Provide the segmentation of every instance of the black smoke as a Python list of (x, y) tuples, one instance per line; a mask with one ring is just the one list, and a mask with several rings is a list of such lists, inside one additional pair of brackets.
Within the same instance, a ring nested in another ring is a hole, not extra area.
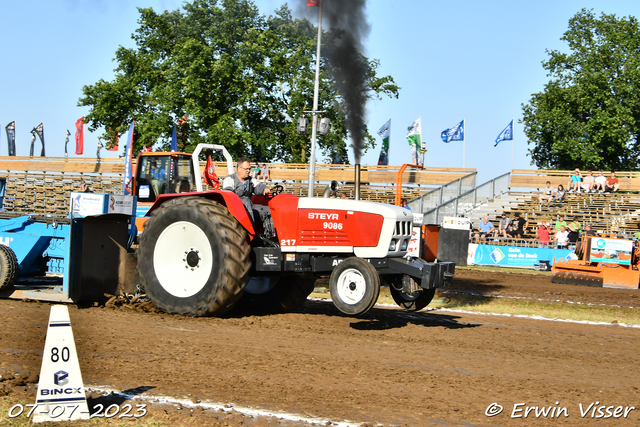
[[(325, 56), (329, 61), (328, 68), (332, 75), (343, 98), (346, 117), (347, 129), (352, 140), (355, 162), (360, 163), (366, 128), (365, 122), (367, 95), (367, 77), (370, 70), (367, 61), (363, 54), (363, 40), (368, 36), (370, 29), (365, 13), (365, 0), (322, 0), (322, 19), (324, 28), (332, 28), (330, 43), (326, 43), (326, 34), (323, 34), (321, 55)], [(317, 7), (303, 7), (298, 11), (313, 22), (314, 17), (317, 23)]]

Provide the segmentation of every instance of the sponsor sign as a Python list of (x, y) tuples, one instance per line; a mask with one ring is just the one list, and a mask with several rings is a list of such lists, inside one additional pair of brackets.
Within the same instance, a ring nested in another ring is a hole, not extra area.
[(470, 220), (467, 218), (447, 216), (443, 218), (442, 227), (451, 229), (470, 230)]
[(570, 259), (575, 257), (574, 251), (567, 249), (536, 248), (488, 245), (476, 245), (473, 257), (473, 264), (478, 265), (484, 265), (510, 267), (532, 268), (543, 260), (553, 264), (553, 259)]
[(420, 257), (420, 241), (421, 227), (413, 227), (412, 230), (411, 236), (407, 250), (407, 257)]
[(623, 265), (630, 265), (633, 248), (633, 242), (629, 240), (613, 239), (599, 238), (591, 238), (590, 259), (591, 262), (596, 262)]

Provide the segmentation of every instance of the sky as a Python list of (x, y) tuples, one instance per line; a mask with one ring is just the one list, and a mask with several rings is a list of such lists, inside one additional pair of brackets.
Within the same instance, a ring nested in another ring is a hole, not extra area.
[[(640, 16), (640, 2), (636, 0), (577, 0), (503, 1), (367, 0), (367, 13), (370, 31), (363, 43), (366, 57), (380, 59), (379, 74), (392, 76), (401, 88), (399, 99), (384, 98), (367, 104), (367, 124), (370, 133), (377, 137), (377, 146), (363, 155), (362, 165), (377, 164), (381, 141), (375, 132), (391, 118), (389, 165), (411, 164), (411, 151), (406, 139), (407, 127), (418, 118), (422, 118), (422, 138), (426, 145), (425, 166), (476, 168), (480, 184), (514, 169), (535, 169), (528, 154), (529, 147), (520, 122), (523, 107), (534, 93), (541, 92), (549, 78), (541, 63), (549, 57), (545, 50), (569, 51), (560, 39), (568, 27), (568, 20), (583, 8), (619, 16)], [(68, 147), (69, 155), (75, 157), (73, 137), (75, 121), (90, 111), (77, 105), (83, 86), (114, 78), (115, 53), (119, 46), (136, 47), (131, 37), (138, 27), (139, 7), (151, 7), (158, 11), (179, 9), (183, 2), (175, 0), (46, 0), (16, 1), (0, 0), (3, 19), (0, 25), (0, 45), (5, 53), (0, 70), (3, 87), (0, 95), (0, 155), (7, 154), (6, 124), (16, 120), (17, 156), (29, 155), (32, 128), (43, 122), (47, 156), (63, 156), (66, 129), (72, 133)], [(439, 133), (465, 119), (465, 142), (443, 143)], [(99, 133), (85, 133), (84, 157), (95, 157)], [(254, 0), (262, 13), (268, 15), (284, 4), (285, 0)], [(494, 148), (495, 139), (513, 118), (514, 122), (514, 141), (504, 141)], [(116, 157), (124, 151), (123, 145), (118, 153), (101, 151), (102, 157)], [(40, 154), (40, 142), (36, 140), (35, 155)], [(321, 156), (318, 163), (329, 161)]]

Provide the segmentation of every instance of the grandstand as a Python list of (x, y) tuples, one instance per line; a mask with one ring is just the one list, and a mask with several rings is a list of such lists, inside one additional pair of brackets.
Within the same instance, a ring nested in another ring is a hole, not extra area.
[[(13, 157), (0, 157), (0, 178), (4, 178), (4, 209), (9, 211), (67, 215), (69, 206), (69, 197), (71, 192), (80, 188), (81, 180), (85, 180), (92, 192), (101, 193), (121, 194), (124, 169), (124, 159), (101, 159), (78, 157)], [(463, 178), (474, 187), (476, 182), (476, 170), (469, 168), (457, 168), (433, 167), (429, 168), (407, 170), (402, 177), (402, 197), (412, 198), (441, 186), (446, 183)], [(361, 172), (361, 199), (385, 203), (394, 203), (398, 166), (363, 165)], [(271, 176), (271, 184), (280, 183), (284, 185), (285, 192), (306, 197), (308, 189), (308, 164), (271, 163), (269, 165)], [(341, 187), (340, 191), (350, 198), (354, 197), (354, 165), (330, 165), (316, 164), (315, 196), (321, 195), (326, 185), (335, 180), (339, 182)], [(228, 174), (226, 163), (214, 162), (218, 176), (223, 177)], [(201, 162), (200, 166), (203, 171), (206, 162)]]
[[(615, 193), (568, 193), (564, 202), (545, 206), (539, 203), (538, 196), (549, 180), (554, 190), (560, 184), (567, 186), (573, 171), (523, 170), (513, 170), (511, 174), (509, 195), (517, 200), (516, 204), (500, 205), (500, 199), (494, 201), (495, 210), (491, 213), (484, 211), (497, 226), (500, 214), (505, 211), (511, 219), (516, 211), (530, 223), (523, 239), (500, 239), (496, 244), (523, 245), (528, 246), (536, 243), (534, 240), (539, 223), (543, 221), (554, 224), (561, 214), (567, 222), (577, 217), (584, 231), (585, 224), (591, 223), (595, 231), (604, 234), (614, 234), (619, 237), (633, 238), (639, 236), (640, 206), (640, 172), (616, 172), (621, 189)], [(480, 215), (469, 216), (474, 223), (480, 222)]]

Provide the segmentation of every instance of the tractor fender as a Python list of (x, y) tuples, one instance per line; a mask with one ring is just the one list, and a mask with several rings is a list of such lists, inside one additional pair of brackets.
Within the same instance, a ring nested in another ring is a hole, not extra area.
[(256, 235), (255, 231), (252, 225), (251, 220), (241, 200), (234, 192), (222, 190), (211, 190), (209, 191), (185, 193), (167, 194), (160, 195), (148, 211), (146, 216), (150, 216), (150, 214), (162, 204), (173, 199), (181, 197), (201, 197), (208, 200), (212, 200), (226, 207), (234, 218), (245, 228), (251, 239)]

